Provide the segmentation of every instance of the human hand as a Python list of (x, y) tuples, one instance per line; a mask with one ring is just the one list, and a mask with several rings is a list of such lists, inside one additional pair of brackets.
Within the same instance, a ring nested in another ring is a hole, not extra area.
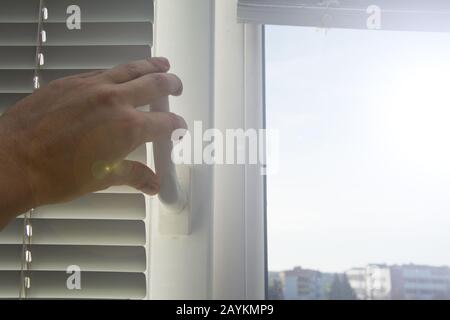
[(159, 98), (170, 95), (180, 95), (182, 91), (182, 81), (175, 75), (167, 73), (170, 67), (168, 61), (163, 58), (152, 58), (118, 66), (109, 70), (92, 72), (68, 77), (53, 81), (17, 103), (0, 117), (0, 202), (0, 216), (6, 214), (16, 216), (33, 207), (68, 201), (89, 193), (105, 189), (114, 185), (128, 185), (150, 195), (157, 194), (159, 187), (158, 179), (154, 172), (144, 164), (132, 161), (124, 160), (128, 154), (144, 143), (168, 136), (176, 129), (186, 128), (186, 122), (180, 117), (172, 113), (138, 111), (136, 107), (146, 105)]

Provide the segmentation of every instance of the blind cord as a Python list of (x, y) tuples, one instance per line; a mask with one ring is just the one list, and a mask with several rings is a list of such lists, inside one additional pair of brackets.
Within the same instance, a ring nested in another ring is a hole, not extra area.
[[(31, 249), (32, 241), (32, 218), (34, 211), (34, 207), (31, 210), (24, 214), (23, 222), (22, 245), (22, 253), (20, 273), (19, 295), (19, 299), (24, 299), (28, 298), (29, 291), (31, 287), (31, 273), (32, 253)], [(44, 21), (48, 19), (48, 11), (44, 0), (40, 0), (39, 5), (39, 13), (37, 26), (36, 45), (35, 64), (33, 78), (33, 89), (36, 90), (40, 88), (40, 71), (45, 62), (44, 59), (44, 55), (42, 51), (42, 46), (47, 40), (47, 36), (45, 31), (43, 28)]]

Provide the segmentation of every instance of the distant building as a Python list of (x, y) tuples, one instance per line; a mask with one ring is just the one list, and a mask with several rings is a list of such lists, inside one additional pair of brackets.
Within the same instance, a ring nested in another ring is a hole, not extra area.
[(333, 278), (333, 274), (323, 273), (314, 270), (302, 269), (301, 267), (297, 267), (292, 270), (281, 272), (280, 277), (282, 283), (284, 300), (324, 300), (328, 298), (328, 294)]
[[(325, 300), (330, 298), (335, 299), (348, 299), (349, 294), (343, 294), (344, 288), (346, 293), (350, 290), (359, 300), (415, 300), (450, 299), (450, 268), (445, 266), (440, 267), (410, 264), (404, 265), (370, 264), (364, 267), (353, 268), (342, 274), (323, 273), (319, 271), (297, 267), (292, 270), (277, 273), (271, 272), (269, 276), (269, 285), (273, 299), (300, 300)], [(345, 285), (335, 286), (339, 283), (336, 279), (345, 279)]]
[(362, 300), (387, 300), (391, 299), (392, 284), (391, 281), (391, 272), (389, 266), (383, 265), (372, 264), (362, 268), (354, 268), (345, 272), (349, 281), (350, 285), (359, 299)]
[(351, 269), (346, 272), (350, 284), (359, 299), (370, 300), (386, 300), (391, 299), (398, 300), (402, 299), (413, 300), (446, 299), (450, 299), (450, 271), (448, 267), (421, 266), (412, 264), (406, 265), (398, 265), (392, 266), (372, 264), (362, 268), (355, 268)]
[(444, 299), (450, 299), (450, 271), (449, 267), (441, 267), (425, 266), (409, 264), (410, 265), (393, 266), (391, 267), (393, 288), (392, 299), (421, 300)]
[(364, 268), (354, 268), (352, 269), (351, 269), (346, 272), (347, 278), (356, 295), (359, 300), (367, 300), (367, 292), (366, 273), (366, 269)]

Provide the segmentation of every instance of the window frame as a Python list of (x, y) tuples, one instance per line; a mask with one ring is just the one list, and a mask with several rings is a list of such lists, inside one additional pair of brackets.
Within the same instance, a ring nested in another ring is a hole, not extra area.
[[(375, 4), (370, 1), (365, 1), (351, 0), (347, 2), (347, 8), (343, 8), (336, 4), (326, 5), (327, 0), (320, 2), (323, 4), (312, 5), (313, 0), (238, 0), (238, 21), (248, 26), (253, 25), (262, 25), (264, 35), (263, 42), (265, 42), (265, 25), (281, 26), (316, 27), (325, 29), (344, 29), (386, 31), (441, 33), (450, 33), (450, 3), (440, 0), (436, 0), (429, 4), (418, 5), (412, 10), (407, 7), (408, 2), (401, 0), (392, 1), (386, 0), (380, 0), (377, 4), (382, 9), (381, 16), (383, 23), (380, 28), (369, 28), (366, 21), (373, 12), (368, 10), (369, 6)], [(269, 281), (268, 277), (269, 271), (268, 267), (267, 236), (267, 207), (265, 214), (266, 223), (265, 237), (266, 255), (266, 300), (267, 298)], [(321, 17), (328, 15), (334, 17), (328, 25), (320, 25)], [(300, 5), (285, 6), (286, 2), (298, 2)], [(347, 10), (354, 11), (348, 16)], [(264, 82), (267, 80), (264, 71)], [(264, 57), (263, 70), (266, 62)], [(265, 82), (264, 84), (264, 97), (265, 95)], [(438, 24), (434, 20), (439, 19)], [(275, 4), (277, 1), (281, 5)], [(415, 20), (420, 20), (416, 24)], [(266, 108), (264, 104), (264, 113)]]
[[(147, 199), (151, 217), (151, 227), (149, 255), (149, 299), (264, 299), (266, 278), (265, 222), (265, 179), (261, 174), (262, 165), (201, 165), (191, 166), (192, 191), (192, 233), (187, 236), (170, 236), (158, 234), (158, 199)], [(172, 110), (183, 116), (192, 129), (194, 120), (203, 120), (203, 128), (216, 128), (222, 130), (231, 128), (264, 129), (263, 68), (263, 25), (238, 24), (236, 14), (237, 0), (155, 0), (154, 50), (154, 56), (167, 56), (172, 64), (172, 71), (180, 76), (185, 86), (184, 95), (171, 100)], [(147, 147), (148, 159), (152, 159), (151, 147)]]

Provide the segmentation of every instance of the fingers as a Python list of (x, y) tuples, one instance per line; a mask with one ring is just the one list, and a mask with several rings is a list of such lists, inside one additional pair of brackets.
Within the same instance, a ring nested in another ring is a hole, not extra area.
[(140, 60), (117, 66), (109, 70), (95, 70), (78, 74), (72, 75), (65, 77), (65, 79), (80, 78), (88, 78), (97, 76), (109, 82), (117, 83), (121, 83), (133, 80), (144, 75), (151, 73), (162, 73), (166, 72), (170, 69), (170, 65), (169, 61), (165, 58), (161, 57), (154, 57), (156, 58), (151, 58)]
[(126, 95), (129, 102), (136, 107), (144, 106), (162, 97), (171, 95), (178, 96), (182, 94), (183, 89), (183, 85), (180, 79), (175, 74), (159, 73), (151, 73), (136, 79), (119, 85), (119, 89)]
[(136, 107), (147, 105), (153, 101), (164, 96), (175, 95), (181, 95), (183, 88), (181, 80), (175, 75), (166, 73), (170, 67), (169, 61), (164, 58), (152, 58), (136, 61), (126, 64), (120, 65), (110, 70), (102, 72), (98, 77), (110, 82), (117, 84), (117, 88), (129, 103)]
[(87, 78), (99, 75), (105, 72), (103, 71), (105, 70), (93, 70), (95, 71), (87, 72), (83, 73), (74, 75), (67, 78)]
[(105, 179), (105, 184), (109, 186), (113, 186), (126, 185), (136, 189), (146, 194), (151, 195), (156, 195), (159, 191), (159, 181), (157, 175), (149, 168), (145, 165), (139, 162), (134, 161), (124, 160), (118, 165), (113, 168), (110, 173)]
[(152, 58), (141, 60), (136, 61), (125, 64), (120, 65), (113, 68), (104, 72), (101, 76), (101, 78), (105, 79), (109, 82), (118, 83), (122, 83), (130, 81), (151, 73), (162, 73), (167, 72), (170, 68), (169, 61), (165, 58)]
[[(101, 177), (99, 181), (102, 190), (111, 186), (128, 185), (149, 195), (153, 195), (159, 192), (159, 181), (155, 173), (149, 168), (143, 164), (135, 161), (125, 160), (115, 165), (103, 165), (96, 171), (100, 172), (97, 177)], [(138, 134), (133, 140), (133, 145), (140, 145), (146, 142), (151, 142), (163, 137), (170, 137), (175, 130), (180, 129), (187, 129), (187, 124), (183, 118), (173, 113), (167, 112), (145, 112), (134, 110), (137, 115), (132, 117), (140, 120), (127, 121), (133, 124), (132, 126)]]
[(81, 73), (70, 75), (59, 79), (64, 79), (68, 80), (69, 79), (81, 78), (83, 79), (93, 77), (101, 74), (105, 71), (103, 70), (94, 70), (92, 71)]
[(181, 117), (173, 113), (167, 112), (151, 112), (137, 111), (141, 119), (140, 123), (143, 123), (143, 128), (139, 131), (142, 133), (140, 139), (139, 143), (152, 142), (159, 139), (163, 137), (168, 137), (170, 138), (173, 132), (178, 129), (187, 129), (187, 124), (185, 120)]

